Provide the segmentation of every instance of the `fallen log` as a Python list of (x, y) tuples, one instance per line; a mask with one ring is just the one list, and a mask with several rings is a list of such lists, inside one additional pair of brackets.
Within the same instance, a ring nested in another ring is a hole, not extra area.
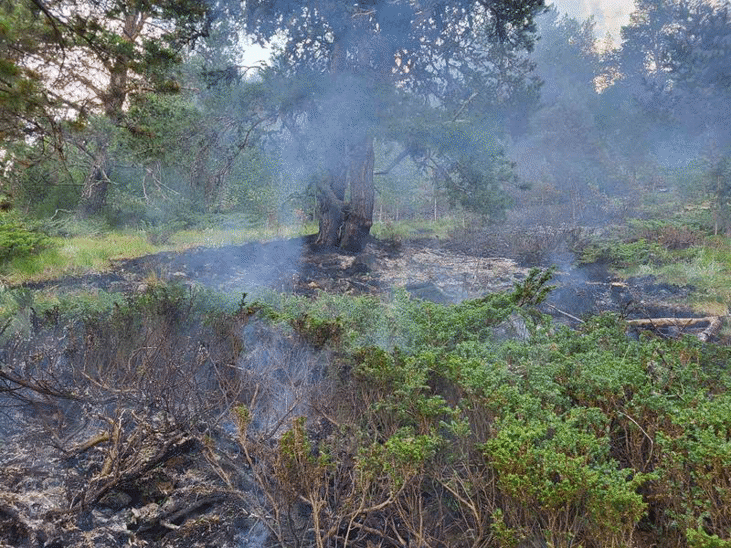
[(714, 337), (719, 333), (722, 327), (723, 323), (723, 317), (716, 317), (704, 331), (698, 334), (698, 338), (703, 342), (707, 342)]
[(709, 316), (711, 317), (689, 318), (654, 318), (627, 320), (628, 325), (636, 327), (654, 328), (667, 327), (676, 327), (683, 328), (693, 326), (704, 323), (710, 323), (720, 318), (715, 316)]
[(706, 316), (708, 317), (690, 318), (654, 318), (627, 320), (627, 324), (633, 327), (649, 329), (656, 329), (666, 327), (676, 327), (682, 330), (689, 327), (695, 327), (704, 324), (709, 324), (704, 330), (696, 335), (700, 341), (707, 342), (718, 335), (723, 325), (724, 316)]

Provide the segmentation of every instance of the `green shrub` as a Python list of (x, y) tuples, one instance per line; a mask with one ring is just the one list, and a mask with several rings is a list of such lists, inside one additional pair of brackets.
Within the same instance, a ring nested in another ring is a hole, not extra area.
[[(578, 330), (554, 327), (526, 311), (545, 296), (547, 275), (536, 272), (514, 291), (448, 306), (419, 301), (399, 291), (390, 302), (323, 294), (316, 299), (270, 295), (269, 303), (238, 304), (181, 286), (150, 282), (145, 293), (92, 306), (82, 300), (76, 308), (65, 302), (44, 309), (27, 290), (2, 293), (0, 303), (28, 320), (32, 309), (43, 317), (48, 310), (84, 320), (86, 337), (78, 339), (87, 373), (100, 385), (110, 383), (172, 403), (180, 414), (195, 402), (185, 400), (193, 378), (209, 386), (195, 364), (236, 364), (243, 351), (242, 326), (251, 320), (286, 329), (292, 343), (320, 347), (333, 360), (332, 375), (318, 381), (315, 405), (323, 414), (319, 421), (293, 417), (292, 427), (275, 442), (247, 434), (248, 425), (257, 423), (256, 389), (248, 402), (244, 386), (214, 414), (235, 410), (238, 439), (254, 457), (249, 459), (271, 502), (289, 508), (306, 503), (309, 511), (298, 514), (323, 541), (342, 530), (341, 525), (375, 532), (387, 520), (395, 537), (428, 539), (431, 545), (494, 547), (528, 545), (603, 547), (636, 545), (639, 541), (670, 547), (728, 547), (731, 542), (731, 373), (731, 348), (704, 344), (693, 338), (672, 341), (646, 336), (636, 340), (627, 336), (625, 322), (613, 314), (592, 318)], [(522, 314), (533, 327), (530, 340), (496, 341), (492, 330), (512, 314)], [(242, 368), (226, 368), (226, 383), (233, 382)], [(153, 391), (161, 371), (170, 377)], [(170, 389), (180, 383), (182, 395)]]
[(659, 243), (641, 238), (635, 241), (627, 242), (615, 242), (589, 245), (582, 250), (580, 262), (585, 263), (601, 262), (610, 264), (616, 267), (625, 268), (645, 264), (662, 264), (668, 261), (670, 257), (667, 249)]
[(45, 235), (28, 228), (18, 221), (4, 219), (0, 221), (0, 263), (5, 263), (12, 259), (23, 257), (34, 254), (51, 245), (51, 240)]

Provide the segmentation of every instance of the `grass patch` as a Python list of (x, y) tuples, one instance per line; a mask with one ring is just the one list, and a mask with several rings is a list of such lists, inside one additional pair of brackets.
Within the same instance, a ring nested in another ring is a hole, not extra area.
[(13, 285), (34, 281), (43, 281), (111, 270), (113, 260), (128, 259), (164, 251), (181, 251), (198, 246), (217, 247), (228, 245), (237, 245), (252, 241), (294, 237), (313, 233), (317, 230), (314, 224), (264, 229), (242, 228), (211, 228), (183, 230), (174, 233), (163, 241), (157, 241), (146, 231), (141, 230), (129, 232), (96, 232), (92, 234), (48, 238), (49, 246), (33, 255), (24, 255), (10, 258), (0, 269), (4, 283)]
[(653, 276), (662, 282), (683, 286), (693, 286), (694, 290), (690, 298), (684, 302), (700, 313), (712, 315), (726, 315), (731, 298), (731, 238), (711, 235), (707, 227), (692, 215), (688, 214), (674, 219), (630, 220), (625, 227), (618, 227), (614, 234), (606, 240), (594, 241), (583, 248), (580, 255), (580, 262), (589, 263), (597, 261), (607, 263), (620, 277), (643, 276)]
[(178, 250), (199, 246), (212, 247), (219, 247), (227, 245), (237, 245), (257, 240), (268, 240), (292, 238), (317, 233), (317, 223), (308, 223), (303, 225), (284, 226), (269, 228), (253, 228), (241, 227), (219, 228), (207, 228), (200, 230), (191, 229), (178, 231), (169, 238), (169, 245)]
[(447, 238), (450, 232), (456, 228), (457, 222), (451, 218), (444, 218), (437, 221), (425, 220), (411, 220), (395, 222), (374, 223), (371, 230), (371, 235), (380, 240), (401, 241), (405, 241), (424, 238)]
[[(316, 233), (318, 228), (316, 223), (309, 223), (259, 228), (243, 225), (234, 219), (220, 221), (223, 226), (178, 230), (162, 238), (158, 229), (140, 230), (124, 232), (106, 231), (102, 226), (66, 223), (58, 229), (57, 233), (65, 235), (48, 238), (48, 246), (35, 254), (12, 257), (0, 268), (0, 274), (5, 284), (16, 285), (26, 282), (36, 282), (111, 270), (113, 260), (128, 259), (164, 251), (181, 251), (196, 247), (220, 247), (228, 245), (239, 245), (253, 241), (293, 238)], [(397, 223), (376, 223), (371, 232), (376, 238), (400, 241), (419, 238), (446, 238), (454, 226), (454, 219), (445, 219), (438, 221), (405, 221)]]
[(35, 255), (12, 258), (3, 267), (3, 275), (7, 283), (14, 285), (29, 281), (41, 281), (107, 270), (111, 267), (111, 260), (130, 258), (157, 252), (166, 249), (149, 243), (143, 232), (134, 233), (111, 233), (95, 236), (77, 236), (69, 238), (51, 238), (52, 246)]
[(717, 248), (705, 246), (689, 249), (689, 253), (677, 254), (676, 260), (648, 272), (656, 276), (662, 281), (679, 285), (691, 285), (697, 288), (690, 304), (700, 311), (721, 315), (728, 315), (728, 305), (731, 300), (731, 249), (728, 241), (723, 248)]
[(628, 243), (620, 243), (602, 248), (604, 253), (597, 257), (612, 264), (617, 274), (623, 277), (642, 276), (654, 276), (658, 281), (681, 286), (692, 286), (694, 290), (688, 304), (698, 312), (715, 315), (728, 315), (728, 306), (731, 301), (731, 239), (716, 237), (706, 239), (703, 244), (681, 249), (668, 249), (656, 243), (644, 240)]

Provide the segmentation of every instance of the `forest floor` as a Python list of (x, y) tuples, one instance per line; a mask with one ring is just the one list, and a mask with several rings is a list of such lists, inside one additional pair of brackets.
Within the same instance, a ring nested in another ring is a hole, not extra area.
[[(111, 407), (113, 398), (134, 397), (134, 391), (118, 392), (114, 386), (90, 385), (110, 409), (100, 407), (90, 414), (83, 401), (50, 392), (52, 377), (30, 388), (27, 401), (17, 400), (9, 390), (3, 397), (2, 430), (3, 455), (0, 462), (0, 546), (260, 546), (268, 535), (255, 511), (259, 494), (252, 484), (250, 464), (236, 443), (232, 423), (224, 421), (205, 435), (182, 431), (158, 420), (154, 408)], [(235, 297), (239, 294), (272, 291), (314, 296), (322, 292), (352, 295), (386, 296), (399, 287), (424, 300), (447, 304), (513, 288), (529, 276), (530, 269), (555, 266), (554, 289), (540, 309), (558, 322), (575, 326), (591, 315), (612, 311), (634, 319), (665, 317), (688, 318), (698, 315), (685, 303), (695, 288), (659, 282), (654, 276), (616, 277), (604, 262), (578, 265), (572, 249), (578, 236), (577, 229), (519, 229), (465, 234), (455, 239), (372, 240), (360, 255), (315, 247), (313, 236), (219, 247), (199, 247), (180, 252), (167, 252), (114, 262), (110, 271), (24, 285), (27, 289), (66, 294), (103, 292), (143, 295), (152, 284), (170, 282), (192, 288), (203, 287)], [(272, 374), (261, 382), (269, 383), (272, 396), (296, 399), (293, 393), (313, 381), (310, 377), (296, 378), (296, 369), (287, 370), (287, 385), (280, 378), (289, 361), (306, 363), (308, 371), (320, 368), (327, 357), (292, 344), (290, 336), (271, 331), (248, 331), (239, 326), (245, 337), (244, 347), (255, 348), (265, 340), (264, 359), (272, 361)], [(25, 356), (41, 355), (63, 368), (76, 343), (70, 334), (49, 333), (26, 353), (25, 341), (2, 349), (5, 362), (25, 371), (45, 365)], [(186, 363), (198, 350), (181, 347), (196, 342), (183, 333), (165, 349)], [(68, 499), (69, 493), (79, 492), (91, 470), (96, 478), (83, 489), (85, 500)], [(126, 442), (113, 441), (118, 431), (128, 431)], [(111, 462), (120, 469), (109, 474)]]
[(114, 262), (108, 271), (26, 284), (29, 289), (65, 293), (104, 291), (114, 293), (143, 292), (151, 282), (175, 282), (193, 287), (200, 286), (230, 295), (247, 293), (251, 297), (268, 290), (313, 296), (320, 292), (354, 295), (385, 295), (398, 288), (404, 288), (415, 297), (443, 304), (450, 304), (496, 292), (510, 290), (525, 277), (531, 268), (555, 268), (554, 288), (542, 310), (560, 322), (575, 325), (585, 317), (606, 312), (620, 313), (630, 319), (666, 317), (685, 318), (702, 316), (685, 302), (695, 287), (661, 282), (651, 275), (620, 278), (604, 263), (579, 264), (571, 248), (578, 229), (539, 228), (531, 230), (481, 232), (457, 239), (422, 238), (402, 241), (371, 239), (363, 252), (355, 254), (315, 246), (314, 236), (213, 247), (198, 247), (179, 252), (164, 252)]

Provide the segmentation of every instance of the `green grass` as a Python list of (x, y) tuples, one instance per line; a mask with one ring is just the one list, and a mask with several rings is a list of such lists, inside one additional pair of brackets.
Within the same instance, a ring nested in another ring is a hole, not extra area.
[[(0, 268), (0, 275), (5, 284), (15, 285), (27, 282), (49, 280), (111, 270), (113, 260), (128, 259), (164, 251), (181, 251), (199, 246), (216, 247), (300, 236), (317, 233), (316, 222), (298, 225), (261, 228), (239, 226), (179, 230), (162, 239), (151, 238), (157, 232), (141, 230), (123, 232), (96, 230), (91, 234), (77, 233), (68, 237), (52, 237), (50, 246), (36, 254), (11, 259)], [(372, 232), (375, 238), (404, 240), (427, 237), (445, 237), (454, 226), (454, 222), (448, 218), (435, 223), (430, 221), (407, 221), (387, 224), (379, 223), (374, 225)]]
[(653, 276), (662, 282), (683, 286), (689, 285), (695, 287), (690, 296), (679, 303), (689, 305), (699, 313), (713, 315), (726, 315), (731, 301), (731, 238), (724, 236), (713, 236), (706, 219), (700, 219), (694, 209), (675, 214), (672, 218), (630, 219), (625, 226), (618, 226), (609, 238), (588, 244), (581, 252), (580, 262), (588, 263), (596, 261), (607, 262), (619, 277), (644, 276)]
[(622, 277), (643, 276), (655, 276), (658, 281), (682, 286), (691, 285), (694, 289), (689, 299), (685, 302), (700, 313), (719, 315), (728, 315), (728, 307), (731, 302), (731, 239), (724, 237), (706, 238), (702, 244), (679, 250), (668, 250), (655, 243), (649, 244), (643, 241), (626, 244), (619, 243), (614, 245), (612, 260), (616, 274)]
[(425, 220), (409, 220), (396, 222), (374, 223), (371, 230), (371, 234), (376, 238), (382, 240), (398, 240), (403, 241), (424, 238), (444, 238), (448, 237), (449, 233), (457, 227), (457, 220), (447, 217), (437, 221)]
[(68, 238), (52, 238), (52, 245), (37, 254), (13, 259), (3, 266), (3, 275), (6, 282), (13, 285), (29, 281), (40, 281), (107, 270), (111, 267), (111, 260), (136, 257), (166, 249), (150, 244), (144, 232), (134, 233), (111, 233), (93, 236), (76, 236)]
[(164, 242), (156, 245), (151, 242), (148, 232), (141, 230), (126, 232), (99, 232), (89, 235), (79, 235), (51, 238), (51, 245), (36, 254), (11, 259), (0, 268), (0, 273), (5, 284), (16, 285), (24, 282), (49, 280), (95, 272), (103, 272), (112, 269), (112, 261), (133, 258), (165, 251), (181, 251), (198, 246), (217, 247), (228, 245), (237, 245), (252, 241), (294, 237), (317, 232), (316, 224), (309, 225), (284, 226), (273, 229), (232, 228), (220, 229), (210, 228), (195, 230), (184, 230), (173, 233)]
[(656, 276), (662, 281), (679, 285), (693, 285), (696, 289), (689, 303), (700, 312), (722, 315), (728, 314), (728, 306), (731, 301), (731, 241), (726, 240), (721, 247), (712, 247), (706, 246), (689, 249), (682, 253), (677, 253), (675, 260), (647, 272)]
[(175, 233), (170, 237), (169, 243), (175, 249), (182, 249), (199, 246), (216, 247), (227, 245), (237, 245), (258, 240), (269, 240), (302, 236), (316, 233), (318, 229), (316, 223), (308, 223), (304, 225), (282, 226), (275, 228), (214, 228), (182, 230)]

